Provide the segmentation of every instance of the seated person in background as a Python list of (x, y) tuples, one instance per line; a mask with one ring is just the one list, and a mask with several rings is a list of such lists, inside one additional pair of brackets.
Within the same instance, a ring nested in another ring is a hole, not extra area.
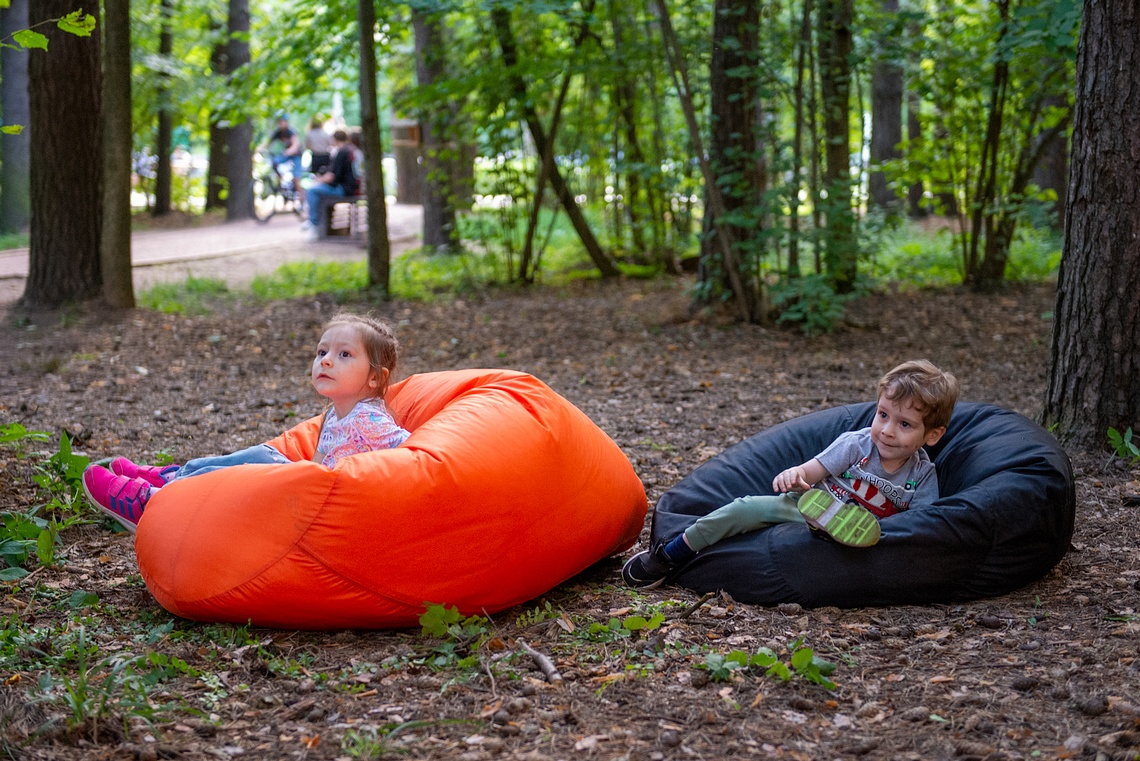
[(328, 171), (331, 161), (331, 152), (333, 144), (331, 135), (324, 129), (321, 119), (319, 115), (312, 118), (304, 142), (304, 146), (310, 153), (310, 171), (315, 175), (319, 175)]
[(332, 161), (329, 171), (315, 177), (316, 182), (307, 191), (309, 218), (306, 227), (309, 240), (316, 240), (319, 236), (318, 226), (319, 203), (321, 198), (327, 196), (351, 196), (357, 194), (359, 183), (354, 170), (355, 151), (345, 132), (338, 129), (333, 133), (334, 151)]
[(878, 520), (914, 507), (926, 507), (940, 497), (935, 467), (922, 447), (936, 444), (945, 432), (958, 397), (957, 379), (925, 360), (912, 360), (895, 367), (878, 382), (878, 403), (871, 427), (843, 433), (813, 459), (777, 474), (772, 485), (775, 495), (743, 496), (703, 516), (680, 534), (629, 559), (621, 571), (626, 585), (647, 590), (659, 586), (671, 571), (691, 561), (699, 552), (728, 537), (786, 522), (803, 522), (819, 534), (851, 547), (869, 547), (878, 542), (880, 535)]

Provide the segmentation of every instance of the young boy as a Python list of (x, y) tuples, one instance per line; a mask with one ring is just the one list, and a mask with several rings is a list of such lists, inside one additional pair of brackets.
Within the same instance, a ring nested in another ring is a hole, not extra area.
[(871, 427), (841, 434), (830, 446), (811, 460), (781, 472), (773, 480), (774, 495), (744, 496), (703, 516), (681, 534), (649, 550), (634, 555), (621, 570), (627, 586), (644, 589), (657, 588), (672, 570), (687, 563), (700, 551), (728, 537), (785, 522), (802, 522), (842, 544), (857, 547), (872, 547), (880, 538), (879, 520), (917, 505), (928, 505), (939, 497), (935, 467), (922, 447), (936, 444), (945, 432), (959, 392), (956, 378), (923, 359), (901, 363), (879, 380), (877, 409)]

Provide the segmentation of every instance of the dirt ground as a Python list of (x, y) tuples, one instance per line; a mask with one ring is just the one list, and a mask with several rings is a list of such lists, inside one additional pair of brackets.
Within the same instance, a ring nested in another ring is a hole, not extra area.
[[(13, 633), (0, 638), (2, 736), (20, 757), (42, 759), (186, 758), (335, 759), (395, 754), (424, 759), (890, 759), (1140, 759), (1140, 523), (1132, 500), (1140, 471), (1097, 453), (1073, 452), (1079, 514), (1071, 551), (1048, 577), (1004, 597), (961, 604), (851, 610), (747, 607), (721, 596), (705, 600), (675, 586), (638, 594), (620, 585), (621, 556), (604, 561), (531, 603), (493, 616), (482, 644), (459, 641), (451, 660), (435, 661), (441, 642), (412, 631), (314, 633), (252, 629), (241, 642), (217, 628), (176, 619), (173, 633), (148, 645), (138, 632), (171, 621), (140, 582), (129, 536), (98, 520), (65, 531), (66, 561), (10, 588), (0, 606), (10, 629), (61, 626), (72, 613), (60, 602), (77, 590), (97, 592), (101, 603), (91, 615), (101, 651), (159, 651), (185, 660), (198, 674), (175, 676), (153, 688), (152, 699), (177, 704), (150, 723), (107, 721), (98, 737), (89, 728), (28, 735), (59, 704), (23, 708), (41, 674), (11, 656)], [(813, 410), (870, 399), (877, 376), (901, 360), (924, 355), (957, 374), (966, 400), (991, 401), (1033, 417), (1044, 389), (1053, 296), (1050, 286), (1018, 287), (995, 297), (950, 290), (879, 294), (852, 306), (848, 325), (830, 336), (806, 338), (793, 331), (740, 325), (689, 309), (683, 280), (588, 282), (560, 289), (504, 290), (434, 303), (351, 304), (397, 322), (404, 347), (404, 373), (496, 365), (534, 373), (582, 409), (621, 446), (645, 484), (650, 504), (701, 462), (768, 426)], [(184, 458), (232, 450), (273, 436), (322, 407), (305, 374), (320, 325), (338, 306), (325, 297), (281, 303), (227, 302), (201, 317), (132, 313), (7, 314), (0, 331), (11, 358), (0, 371), (0, 422), (71, 434), (89, 457)], [(798, 639), (837, 666), (832, 691), (798, 678), (785, 682), (751, 673), (720, 680), (705, 667), (707, 654), (769, 647), (787, 661), (789, 644)], [(25, 511), (34, 503), (29, 462), (0, 447), (0, 511)], [(630, 613), (664, 612), (664, 626), (644, 639), (605, 625)], [(520, 639), (549, 656), (565, 680), (553, 686), (521, 651)]]

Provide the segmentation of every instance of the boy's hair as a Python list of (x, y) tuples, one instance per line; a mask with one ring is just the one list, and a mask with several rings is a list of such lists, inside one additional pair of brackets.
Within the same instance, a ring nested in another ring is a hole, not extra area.
[(338, 129), (334, 131), (333, 136), (334, 139), (341, 142), (348, 142), (348, 136), (346, 132), (342, 129)]
[(953, 375), (940, 369), (926, 359), (903, 362), (883, 376), (878, 385), (878, 395), (893, 401), (908, 402), (921, 412), (924, 426), (927, 430), (947, 426), (958, 397), (958, 383)]
[(371, 368), (376, 371), (386, 368), (389, 372), (384, 386), (377, 389), (375, 397), (383, 397), (395, 374), (399, 356), (399, 345), (394, 329), (389, 322), (366, 315), (362, 315), (346, 312), (340, 312), (333, 315), (325, 325), (324, 331), (338, 325), (351, 326), (360, 337), (365, 348)]

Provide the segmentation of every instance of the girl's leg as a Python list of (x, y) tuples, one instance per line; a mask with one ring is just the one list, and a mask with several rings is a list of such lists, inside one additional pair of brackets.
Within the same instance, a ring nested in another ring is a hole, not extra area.
[(734, 535), (763, 528), (780, 523), (794, 522), (803, 524), (804, 520), (798, 509), (796, 498), (786, 495), (744, 496), (700, 518), (683, 532), (686, 542), (694, 552), (698, 552), (717, 542)]
[(202, 474), (223, 468), (247, 464), (283, 464), (291, 462), (276, 449), (266, 444), (259, 444), (230, 454), (193, 459), (184, 464), (175, 476), (175, 480)]

